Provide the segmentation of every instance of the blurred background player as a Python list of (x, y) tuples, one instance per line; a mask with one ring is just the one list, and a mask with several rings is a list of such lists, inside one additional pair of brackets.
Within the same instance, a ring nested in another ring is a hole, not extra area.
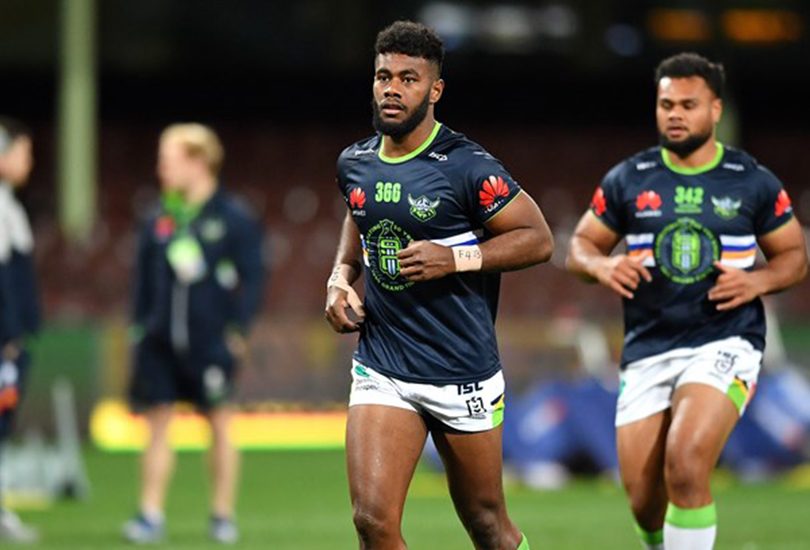
[[(0, 286), (0, 344), (3, 348), (0, 366), (0, 460), (2, 460), (3, 444), (11, 434), (15, 414), (18, 409), (27, 377), (30, 357), (26, 347), (26, 339), (37, 333), (40, 324), (39, 303), (32, 253), (34, 244), (31, 228), (25, 210), (15, 196), (15, 191), (26, 185), (33, 165), (32, 143), (30, 132), (18, 121), (0, 116)], [(22, 542), (32, 542), (37, 539), (37, 533), (21, 522), (17, 516), (3, 506), (2, 495), (0, 491), (0, 539)], [(0, 479), (0, 490), (3, 484)]]
[[(647, 548), (712, 549), (716, 535), (716, 511), (708, 480), (724, 445), (754, 392), (765, 342), (765, 317), (760, 296), (788, 288), (806, 276), (807, 256), (802, 230), (792, 212), (791, 202), (778, 179), (746, 153), (717, 143), (714, 130), (722, 114), (724, 67), (695, 54), (680, 54), (664, 60), (656, 70), (657, 99), (656, 114), (660, 144), (621, 162), (606, 175), (570, 241), (568, 269), (606, 286), (623, 297), (625, 333), (616, 421), (618, 453), (622, 478), (641, 537)], [(767, 264), (754, 268), (757, 244), (767, 259)], [(609, 256), (623, 237), (628, 245), (626, 253)]]
[(189, 401), (207, 416), (212, 432), (210, 463), (212, 484), (210, 536), (220, 543), (234, 543), (239, 536), (234, 520), (234, 504), (238, 474), (238, 455), (228, 432), (232, 413), (228, 401), (232, 392), (237, 363), (244, 354), (247, 331), (260, 303), (263, 275), (260, 226), (239, 202), (222, 190), (217, 179), (225, 155), (219, 139), (211, 129), (199, 124), (175, 124), (165, 129), (160, 138), (157, 174), (162, 186), (162, 202), (156, 213), (146, 221), (139, 242), (134, 305), (135, 323), (139, 334), (129, 396), (135, 408), (144, 412), (151, 434), (142, 461), (142, 483), (138, 515), (124, 526), (125, 537), (132, 542), (154, 542), (164, 537), (164, 502), (175, 459), (167, 437), (175, 401)]
[[(333, 272), (328, 282), (326, 316), (337, 332), (360, 331), (359, 347), (354, 356), (346, 440), (349, 481), (355, 527), (363, 549), (406, 548), (401, 532), (401, 519), (407, 490), (429, 432), (432, 436), (446, 468), (450, 492), (460, 519), (477, 549), (526, 549), (529, 543), (507, 514), (502, 485), (502, 426), (505, 387), (494, 328), (501, 271), (519, 269), (549, 260), (553, 246), (550, 231), (538, 206), (517, 184), (498, 161), (478, 145), (434, 120), (434, 108), (445, 87), (440, 72), (445, 50), (433, 30), (421, 24), (399, 21), (378, 33), (373, 88), (373, 121), (377, 135), (346, 148), (338, 160), (338, 184), (349, 209), (345, 217)], [(365, 305), (351, 287), (363, 271), (365, 275)]]

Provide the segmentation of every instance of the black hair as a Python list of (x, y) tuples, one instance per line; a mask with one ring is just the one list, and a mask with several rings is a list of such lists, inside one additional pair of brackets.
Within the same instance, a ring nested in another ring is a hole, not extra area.
[(423, 58), (435, 64), (440, 76), (444, 57), (444, 49), (442, 40), (433, 29), (423, 24), (411, 21), (400, 20), (393, 23), (378, 33), (375, 44), (375, 50), (376, 54), (394, 53)]
[(722, 99), (724, 94), (725, 80), (725, 71), (722, 64), (713, 62), (695, 52), (683, 52), (663, 60), (655, 70), (655, 84), (659, 84), (661, 79), (666, 77), (677, 78), (699, 77), (703, 79), (714, 93), (717, 98)]
[(0, 153), (5, 152), (15, 140), (21, 137), (31, 135), (30, 130), (20, 121), (10, 117), (0, 116)]

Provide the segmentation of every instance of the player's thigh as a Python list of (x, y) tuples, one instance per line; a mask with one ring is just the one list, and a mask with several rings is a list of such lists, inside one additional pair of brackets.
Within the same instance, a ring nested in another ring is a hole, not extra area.
[(738, 409), (730, 398), (716, 388), (706, 384), (690, 383), (677, 387), (673, 399), (672, 422), (667, 439), (667, 452), (668, 460), (680, 460), (708, 471), (714, 467), (725, 444), (739, 417)]
[(505, 508), (502, 478), (502, 424), (497, 427), (479, 432), (461, 432), (453, 430), (432, 430), (432, 436), (446, 469), (449, 488), (456, 507), (463, 516), (467, 513), (482, 509), (501, 510)]
[(625, 488), (632, 500), (638, 500), (638, 508), (643, 507), (663, 491), (663, 482), (667, 434), (670, 424), (670, 410), (666, 410), (630, 423), (618, 426), (616, 430), (617, 451), (622, 481)]
[(351, 498), (355, 507), (376, 515), (382, 514), (383, 509), (400, 517), (409, 484), (425, 443), (427, 431), (424, 421), (418, 413), (402, 408), (385, 405), (352, 405), (348, 412), (346, 438), (347, 464)]

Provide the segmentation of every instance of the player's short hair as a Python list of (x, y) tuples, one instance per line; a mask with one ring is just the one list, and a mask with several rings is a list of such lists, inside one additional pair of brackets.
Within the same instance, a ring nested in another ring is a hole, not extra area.
[(218, 174), (224, 161), (224, 149), (220, 140), (214, 130), (207, 126), (199, 123), (175, 123), (164, 129), (160, 137), (161, 142), (168, 140), (176, 140), (181, 144), (188, 155), (193, 158), (200, 158), (204, 160), (213, 176)]
[(377, 55), (389, 53), (402, 54), (413, 57), (423, 58), (435, 64), (440, 76), (444, 59), (444, 49), (442, 40), (433, 29), (421, 23), (411, 21), (401, 20), (393, 23), (378, 33), (375, 44), (375, 51)]
[(722, 64), (713, 62), (695, 52), (683, 52), (663, 60), (655, 70), (655, 81), (656, 87), (664, 77), (677, 78), (700, 77), (706, 82), (717, 98), (722, 99), (724, 94), (725, 80), (725, 71)]
[(30, 137), (31, 133), (28, 127), (18, 120), (10, 117), (0, 116), (0, 154), (4, 153), (7, 151), (14, 141), (21, 137)]

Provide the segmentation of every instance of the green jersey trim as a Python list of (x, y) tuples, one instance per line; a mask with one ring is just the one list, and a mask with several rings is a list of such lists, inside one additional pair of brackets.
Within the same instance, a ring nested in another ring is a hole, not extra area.
[(670, 158), (669, 153), (665, 148), (661, 147), (661, 156), (665, 166), (674, 172), (683, 175), (698, 175), (709, 171), (717, 167), (720, 163), (724, 154), (724, 148), (722, 143), (716, 141), (716, 152), (714, 158), (706, 164), (695, 167), (684, 167), (675, 165)]
[(382, 135), (380, 149), (378, 155), (379, 159), (386, 163), (393, 164), (403, 163), (416, 157), (417, 156), (430, 146), (438, 134), (442, 124), (437, 121), (434, 125), (434, 128), (424, 142), (411, 152), (405, 155), (398, 157), (389, 157), (383, 154), (383, 149), (385, 140), (385, 136)]

